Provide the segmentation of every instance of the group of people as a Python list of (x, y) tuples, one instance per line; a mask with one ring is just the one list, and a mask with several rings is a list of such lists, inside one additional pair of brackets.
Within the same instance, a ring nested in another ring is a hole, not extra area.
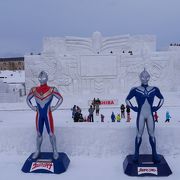
[(125, 106), (123, 103), (120, 107), (121, 114), (121, 118), (124, 118), (125, 120), (125, 110), (127, 114), (127, 122), (130, 122), (131, 119), (130, 114), (130, 108), (127, 104), (125, 108)]
[[(80, 107), (76, 105), (73, 106), (73, 108), (71, 108), (72, 112), (72, 117), (75, 123), (76, 122), (94, 122), (94, 110), (96, 114), (96, 116), (99, 116), (99, 112), (100, 108), (99, 109), (100, 102), (99, 97), (96, 101), (95, 98), (94, 98), (91, 105), (90, 106), (88, 110), (88, 114), (89, 113), (87, 117), (85, 116), (83, 117), (82, 111)], [(131, 118), (130, 113), (130, 109), (128, 105), (125, 106), (123, 103), (120, 107), (120, 113), (116, 113), (118, 114), (116, 116), (114, 112), (111, 113), (111, 122), (121, 122), (121, 119), (125, 119), (126, 117), (126, 122), (130, 122)], [(170, 122), (171, 116), (169, 112), (170, 111), (166, 111), (166, 118), (165, 122)], [(156, 110), (153, 115), (154, 117), (154, 121), (157, 122), (158, 122), (159, 117)], [(105, 115), (101, 114), (100, 115), (101, 122), (104, 122)], [(125, 115), (126, 114), (128, 115)]]
[[(88, 110), (89, 113), (88, 118), (89, 122), (94, 122), (94, 112), (95, 110), (96, 116), (99, 116), (100, 106), (101, 102), (99, 98), (96, 99), (94, 98)], [(104, 118), (104, 115), (101, 114), (101, 118)]]
[[(171, 116), (169, 112), (170, 111), (166, 111), (166, 118), (165, 122), (170, 122)], [(154, 121), (157, 122), (158, 122), (159, 117), (157, 113), (157, 110), (154, 114)]]
[[(92, 102), (88, 110), (89, 113), (87, 117), (85, 115), (83, 118), (82, 112), (80, 107), (76, 105), (73, 106), (73, 108), (71, 108), (72, 113), (72, 117), (75, 123), (76, 122), (94, 122), (94, 111), (95, 111), (97, 116), (99, 116), (99, 114), (100, 106), (101, 102), (99, 98), (95, 99), (95, 97), (92, 101)], [(105, 116), (101, 114), (101, 118), (103, 122), (104, 117)]]
[(180, 44), (176, 43), (172, 44), (174, 43), (171, 43), (170, 46), (180, 46)]
[[(96, 116), (99, 116), (100, 106), (101, 102), (99, 98), (96, 99), (95, 97), (92, 101), (90, 106), (88, 110), (88, 114), (87, 118), (86, 116), (83, 117), (81, 110), (81, 108), (79, 106), (75, 105), (74, 104), (73, 108), (71, 108), (72, 113), (72, 117), (75, 123), (76, 122), (94, 122), (94, 111), (96, 114)], [(105, 122), (104, 121), (105, 116), (102, 114), (100, 114), (100, 115), (101, 122)]]
[[(99, 116), (100, 106), (101, 102), (99, 98), (94, 98), (91, 103), (90, 108), (89, 106), (88, 113), (89, 113), (87, 117), (82, 115), (81, 108), (79, 106), (75, 105), (73, 107), (71, 110), (72, 110), (72, 117), (74, 120), (74, 122), (94, 122), (94, 110), (96, 114), (96, 116)], [(121, 115), (119, 112), (116, 116), (112, 111), (111, 118), (112, 122), (116, 122), (114, 121), (120, 122), (123, 117), (125, 120), (125, 110), (126, 108), (127, 115), (127, 122), (130, 122), (130, 108), (127, 106), (125, 107), (123, 103), (120, 107), (120, 109)], [(105, 115), (101, 114), (100, 115), (101, 122), (104, 122)]]
[(80, 107), (76, 105), (75, 104), (71, 110), (72, 110), (72, 117), (75, 123), (76, 122), (83, 122), (84, 120), (82, 113), (82, 111)]
[(117, 122), (115, 121), (120, 122), (121, 118), (120, 114), (118, 113), (116, 116), (114, 112), (112, 112), (111, 117), (111, 121), (113, 122)]
[(120, 109), (120, 114), (119, 112), (116, 116), (114, 112), (112, 112), (111, 117), (111, 121), (113, 122), (117, 122), (115, 121), (119, 122), (122, 120), (120, 119), (125, 119), (126, 118), (125, 113), (126, 111), (127, 115), (127, 119), (126, 122), (130, 122), (131, 119), (130, 114), (130, 108), (127, 104), (126, 106), (123, 104), (121, 104)]

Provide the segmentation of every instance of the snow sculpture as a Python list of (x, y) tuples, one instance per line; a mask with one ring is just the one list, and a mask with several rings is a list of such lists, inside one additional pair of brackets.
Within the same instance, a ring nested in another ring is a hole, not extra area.
[[(126, 92), (129, 88), (138, 84), (137, 76), (140, 70), (145, 67), (149, 72), (152, 78), (151, 77), (150, 84), (152, 81), (154, 85), (158, 85), (163, 91), (177, 91), (180, 87), (177, 83), (178, 81), (179, 71), (174, 72), (175, 76), (171, 73), (174, 68), (179, 62), (177, 52), (173, 51), (160, 52), (156, 51), (156, 38), (152, 35), (138, 35), (134, 36), (126, 35), (107, 37), (103, 37), (100, 32), (94, 32), (92, 37), (75, 37), (71, 36), (63, 37), (48, 37), (43, 40), (43, 50), (41, 55), (26, 55), (25, 58), (26, 82), (26, 88), (28, 92), (31, 87), (37, 84), (38, 71), (45, 70), (49, 76), (49, 84), (54, 84), (57, 88), (61, 87), (63, 95), (66, 96), (84, 95), (103, 96), (102, 98), (109, 96), (117, 96), (117, 94)], [(100, 87), (97, 88), (97, 81), (100, 81)], [(172, 80), (176, 78), (177, 81)]]

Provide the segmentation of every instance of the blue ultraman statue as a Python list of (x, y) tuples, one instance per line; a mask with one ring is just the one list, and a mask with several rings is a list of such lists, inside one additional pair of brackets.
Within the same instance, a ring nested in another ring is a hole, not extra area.
[[(159, 163), (160, 159), (157, 154), (156, 147), (156, 141), (154, 133), (155, 129), (155, 123), (153, 115), (153, 112), (155, 112), (163, 105), (164, 99), (160, 91), (157, 87), (149, 86), (148, 83), (150, 76), (148, 72), (144, 69), (144, 71), (140, 73), (139, 77), (141, 82), (141, 86), (135, 87), (131, 89), (126, 99), (127, 104), (133, 111), (137, 112), (137, 119), (136, 124), (137, 128), (137, 132), (135, 140), (135, 153), (133, 157), (133, 162), (138, 162), (139, 156), (139, 150), (142, 140), (142, 136), (144, 129), (145, 125), (146, 125), (149, 136), (149, 140), (152, 150), (152, 158), (155, 163)], [(158, 105), (154, 107), (153, 102), (156, 96), (159, 100)], [(132, 98), (136, 98), (137, 106), (132, 106), (134, 105), (130, 102)]]

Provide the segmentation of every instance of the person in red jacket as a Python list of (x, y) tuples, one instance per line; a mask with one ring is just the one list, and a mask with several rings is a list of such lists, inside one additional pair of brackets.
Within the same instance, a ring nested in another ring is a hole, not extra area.
[(154, 121), (157, 122), (158, 122), (159, 115), (158, 117), (157, 112), (155, 112), (154, 117)]

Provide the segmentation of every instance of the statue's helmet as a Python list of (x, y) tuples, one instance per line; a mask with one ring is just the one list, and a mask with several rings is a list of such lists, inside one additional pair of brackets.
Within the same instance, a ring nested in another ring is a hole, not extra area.
[(146, 71), (145, 67), (144, 69), (140, 74), (139, 76), (140, 80), (143, 85), (147, 85), (149, 80), (150, 80), (150, 74)]
[(41, 71), (38, 77), (38, 79), (41, 85), (46, 84), (48, 80), (48, 76), (46, 72), (45, 71)]

